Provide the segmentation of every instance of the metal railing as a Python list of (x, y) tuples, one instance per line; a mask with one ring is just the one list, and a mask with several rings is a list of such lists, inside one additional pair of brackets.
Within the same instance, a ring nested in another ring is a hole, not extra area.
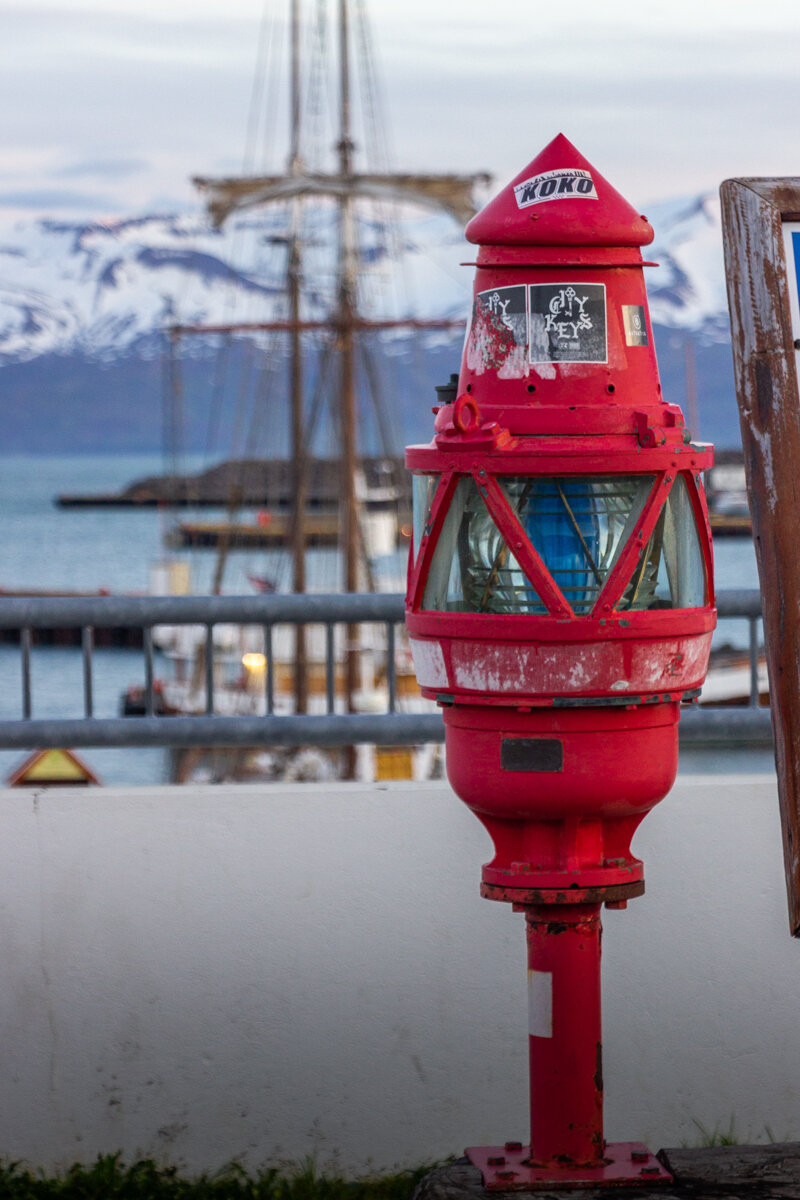
[(715, 597), (719, 622), (745, 619), (748, 625), (749, 692), (747, 705), (742, 707), (722, 706), (717, 707), (692, 705), (682, 712), (680, 727), (681, 745), (709, 745), (755, 747), (772, 747), (772, 729), (769, 709), (760, 706), (759, 667), (759, 627), (761, 616), (761, 597), (758, 589), (720, 589)]
[[(443, 741), (444, 729), (439, 712), (398, 712), (394, 638), (405, 613), (403, 597), (397, 594), (263, 595), (248, 597), (0, 597), (0, 630), (18, 631), (21, 662), (21, 702), (19, 719), (0, 719), (0, 749), (61, 747), (230, 746), (352, 745), (358, 743), (405, 745)], [(758, 624), (762, 610), (757, 590), (727, 590), (718, 595), (719, 618), (749, 621), (750, 699), (748, 707), (688, 708), (681, 717), (681, 739), (684, 744), (770, 745), (771, 733), (769, 710), (758, 707)], [(153, 627), (199, 625), (205, 629), (205, 712), (201, 716), (156, 716)], [(336, 713), (334, 631), (337, 625), (379, 623), (385, 627), (387, 707), (383, 713)], [(274, 630), (277, 625), (317, 625), (325, 627), (325, 712), (305, 715), (275, 714)], [(215, 625), (259, 626), (263, 633), (265, 715), (215, 716), (214, 631)], [(83, 671), (83, 717), (35, 719), (30, 671), (35, 631), (79, 629)], [(94, 714), (93, 656), (96, 629), (141, 629), (144, 665), (143, 716), (97, 718)]]

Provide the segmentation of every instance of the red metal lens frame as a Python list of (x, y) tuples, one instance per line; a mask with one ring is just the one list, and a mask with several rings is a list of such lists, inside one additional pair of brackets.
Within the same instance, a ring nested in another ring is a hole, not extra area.
[[(410, 612), (429, 612), (421, 607), (430, 568), (451, 499), (460, 480), (472, 477), (495, 525), (507, 543), (524, 574), (543, 602), (550, 618), (592, 620), (614, 612), (629, 582), (642, 550), (646, 547), (678, 476), (682, 475), (688, 491), (696, 526), (704, 528), (706, 535), (701, 541), (708, 595), (707, 606), (713, 606), (713, 566), (710, 549), (710, 534), (706, 510), (699, 493), (697, 476), (693, 469), (659, 471), (636, 525), (605, 582), (590, 613), (578, 618), (553, 579), (510, 505), (497, 480), (510, 471), (496, 474), (474, 465), (467, 471), (458, 472), (452, 467), (441, 474), (420, 542), (409, 589)], [(585, 476), (587, 472), (583, 470), (571, 474)]]

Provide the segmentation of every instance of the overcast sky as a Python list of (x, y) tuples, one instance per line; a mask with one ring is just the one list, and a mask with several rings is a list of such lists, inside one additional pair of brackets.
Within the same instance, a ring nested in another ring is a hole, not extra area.
[[(394, 168), (493, 172), (498, 186), (517, 173), (557, 132), (563, 132), (636, 205), (712, 188), (728, 175), (800, 174), (800, 4), (793, 0), (558, 0), (505, 0), (368, 0), (369, 11), (389, 121)], [(0, 0), (3, 58), (0, 85), (3, 132), (0, 141), (0, 209), (8, 212), (95, 216), (190, 207), (196, 201), (188, 177), (241, 170), (265, 0)], [(269, 0), (282, 19), (288, 0)], [(282, 147), (270, 165), (280, 168)]]

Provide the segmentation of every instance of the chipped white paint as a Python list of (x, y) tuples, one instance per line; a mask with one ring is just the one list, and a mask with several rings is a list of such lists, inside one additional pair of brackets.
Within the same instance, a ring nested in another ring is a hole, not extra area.
[(503, 673), (503, 668), (496, 663), (493, 667), (485, 660), (478, 664), (467, 662), (463, 663), (453, 660), (453, 677), (456, 686), (464, 689), (487, 692), (501, 692), (514, 690)]
[(661, 644), (657, 653), (646, 643), (632, 643), (631, 678), (636, 680), (639, 687), (660, 690), (671, 689), (698, 684), (702, 675), (711, 640), (712, 633), (700, 637), (672, 639)]
[[(585, 384), (587, 381), (593, 384), (597, 383), (597, 376), (596, 369), (598, 364), (560, 362), (556, 364), (561, 379), (579, 381)], [(624, 350), (620, 356), (623, 361), (619, 362), (609, 360), (608, 366), (618, 369), (625, 369), (628, 364), (624, 360)], [(609, 337), (609, 348), (612, 342)]]
[(775, 482), (772, 445), (772, 439), (769, 430), (761, 431), (756, 427), (755, 423), (751, 423), (750, 430), (750, 435), (758, 445), (761, 452), (763, 476), (770, 512), (775, 513), (778, 503), (778, 494)]
[(468, 370), (478, 375), (482, 374), (487, 370), (488, 344), (484, 326), (477, 327), (473, 324), (468, 331), (464, 352), (464, 356)]
[(506, 358), (497, 371), (497, 379), (513, 379), (526, 378), (530, 372), (530, 368), (528, 360), (528, 349), (526, 345), (517, 345)]
[(574, 694), (608, 689), (619, 694), (694, 686), (699, 682), (711, 635), (692, 638), (671, 638), (652, 641), (581, 643), (558, 645), (518, 645), (500, 642), (454, 641), (451, 646), (451, 668), (454, 685), (466, 689), (501, 694), (518, 691), (563, 694)]
[(409, 638), (415, 672), (419, 684), (426, 687), (447, 687), (447, 674), (442, 649), (438, 641)]
[[(128, 1162), (145, 1153), (199, 1172), (239, 1158), (248, 1166), (313, 1154), (352, 1173), (426, 1161), (519, 1135), (527, 1120), (526, 969), (523, 923), (506, 905), (481, 900), (476, 882), (491, 848), (485, 830), (445, 785), (326, 785), (51, 790), (34, 803), (28, 791), (4, 791), (0, 799), (4, 861), (0, 889), (3, 1155), (49, 1168), (121, 1149)], [(797, 1029), (800, 945), (788, 938), (774, 778), (733, 775), (683, 779), (637, 831), (633, 849), (646, 862), (647, 894), (621, 913), (604, 913), (604, 1060), (607, 1137), (669, 1146), (697, 1138), (696, 1124), (726, 1129), (733, 1113), (741, 1139), (759, 1138), (767, 1126), (790, 1138), (800, 1136), (800, 1040)]]

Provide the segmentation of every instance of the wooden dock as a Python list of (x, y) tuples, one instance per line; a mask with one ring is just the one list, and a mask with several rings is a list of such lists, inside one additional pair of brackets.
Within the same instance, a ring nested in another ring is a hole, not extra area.
[[(225, 545), (232, 550), (270, 549), (288, 546), (291, 542), (291, 518), (283, 514), (273, 514), (265, 523), (192, 522), (181, 522), (168, 536), (169, 544), (176, 548), (215, 548)], [(340, 544), (341, 535), (338, 513), (308, 515), (305, 522), (306, 542), (307, 547), (334, 547)]]
[(749, 515), (732, 515), (710, 511), (709, 518), (713, 538), (726, 537), (752, 537), (752, 522)]

